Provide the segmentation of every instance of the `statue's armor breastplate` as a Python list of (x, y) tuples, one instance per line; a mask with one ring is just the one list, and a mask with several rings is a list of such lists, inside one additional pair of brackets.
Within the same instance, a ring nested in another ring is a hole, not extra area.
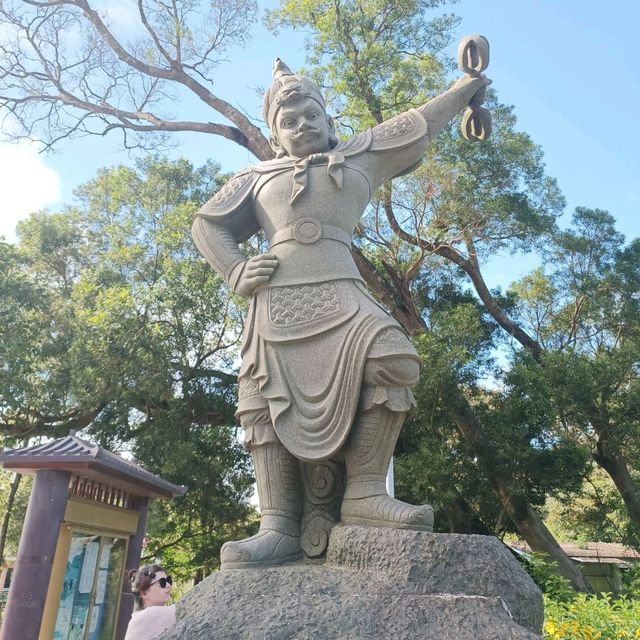
[(428, 124), (419, 111), (412, 109), (373, 128), (339, 143), (331, 150), (305, 158), (281, 158), (259, 163), (237, 174), (197, 212), (197, 216), (209, 221), (213, 225), (194, 224), (194, 239), (212, 266), (228, 281), (233, 271), (245, 258), (236, 246), (263, 228), (270, 243), (270, 252), (278, 257), (279, 265), (274, 275), (264, 288), (317, 283), (345, 279), (362, 280), (349, 250), (353, 231), (375, 189), (387, 181), (411, 170), (423, 155), (428, 139)]
[(350, 250), (350, 243), (353, 231), (372, 195), (369, 181), (363, 170), (352, 162), (346, 162), (342, 168), (342, 185), (340, 189), (329, 175), (326, 163), (309, 165), (306, 169), (306, 185), (303, 192), (291, 203), (293, 169), (265, 175), (256, 184), (254, 198), (254, 209), (257, 220), (270, 242), (270, 252), (278, 257), (279, 265), (268, 286), (272, 287), (342, 279), (361, 279)]

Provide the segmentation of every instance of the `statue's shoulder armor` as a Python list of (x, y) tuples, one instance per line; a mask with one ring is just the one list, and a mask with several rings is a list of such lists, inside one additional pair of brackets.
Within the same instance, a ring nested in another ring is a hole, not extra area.
[(346, 157), (357, 155), (366, 151), (371, 147), (372, 137), (372, 130), (367, 130), (362, 133), (357, 134), (346, 140), (340, 142), (331, 151), (335, 153), (340, 153)]
[(239, 243), (246, 240), (260, 229), (254, 215), (252, 194), (254, 185), (260, 176), (249, 168), (235, 174), (195, 215), (217, 222), (221, 222), (231, 230)]
[(408, 146), (426, 136), (428, 131), (427, 123), (425, 119), (419, 111), (415, 109), (411, 109), (385, 121), (371, 130), (372, 136), (372, 140), (370, 148), (371, 151), (381, 151), (395, 149), (399, 149)]

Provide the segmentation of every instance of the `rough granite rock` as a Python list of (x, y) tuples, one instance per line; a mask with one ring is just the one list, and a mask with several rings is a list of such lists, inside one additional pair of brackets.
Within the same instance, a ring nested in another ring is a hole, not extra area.
[(333, 529), (327, 554), (327, 565), (352, 569), (362, 569), (375, 574), (379, 581), (402, 585), (403, 593), (418, 593), (422, 595), (448, 593), (502, 598), (517, 623), (534, 631), (541, 630), (543, 621), (543, 604), (540, 592), (530, 577), (498, 539), (491, 536), (426, 533), (408, 530), (347, 526), (338, 526)]
[(534, 583), (496, 539), (482, 536), (435, 534), (397, 529), (340, 525), (332, 531), (326, 562), (308, 561), (273, 568), (229, 570), (214, 574), (198, 585), (177, 604), (177, 625), (161, 636), (161, 640), (179, 639), (184, 640), (414, 640), (538, 640), (542, 621), (542, 596)]

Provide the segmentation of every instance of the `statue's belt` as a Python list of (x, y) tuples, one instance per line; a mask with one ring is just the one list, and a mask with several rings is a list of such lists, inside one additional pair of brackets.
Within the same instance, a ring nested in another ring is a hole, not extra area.
[(290, 240), (294, 240), (302, 244), (312, 244), (322, 239), (328, 239), (340, 242), (351, 248), (351, 234), (344, 230), (335, 226), (323, 224), (319, 221), (313, 218), (302, 218), (293, 225), (278, 231), (270, 238), (269, 245), (271, 249), (276, 245)]

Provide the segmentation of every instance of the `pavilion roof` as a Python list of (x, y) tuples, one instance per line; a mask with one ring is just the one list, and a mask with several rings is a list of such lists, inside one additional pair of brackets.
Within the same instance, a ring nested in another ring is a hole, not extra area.
[(38, 445), (2, 451), (0, 455), (0, 464), (9, 470), (32, 475), (41, 470), (67, 470), (78, 476), (124, 489), (138, 495), (156, 498), (165, 498), (185, 495), (186, 487), (171, 483), (158, 476), (151, 473), (138, 464), (115, 454), (95, 444), (82, 439), (75, 435), (70, 435), (64, 438)]
[[(631, 548), (618, 543), (594, 542), (586, 542), (582, 544), (565, 542), (559, 544), (563, 551), (570, 557), (577, 562), (588, 564), (596, 563), (597, 564), (624, 564), (628, 562), (640, 562), (640, 553)], [(515, 543), (509, 543), (510, 547), (525, 553), (531, 553), (531, 549), (527, 543), (519, 541)]]

